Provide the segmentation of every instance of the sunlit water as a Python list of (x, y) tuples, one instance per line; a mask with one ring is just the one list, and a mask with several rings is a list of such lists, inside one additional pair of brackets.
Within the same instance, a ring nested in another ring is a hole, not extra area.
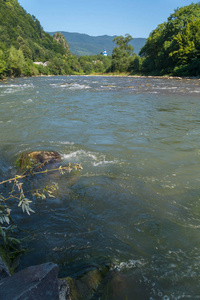
[(22, 152), (38, 150), (55, 150), (62, 154), (63, 165), (77, 162), (82, 164), (83, 170), (66, 175), (53, 174), (49, 177), (40, 177), (36, 184), (42, 186), (48, 183), (58, 182), (59, 188), (55, 198), (40, 200), (33, 199), (32, 207), (36, 213), (29, 216), (16, 209), (18, 213), (16, 220), (22, 228), (34, 235), (28, 243), (29, 250), (22, 259), (21, 268), (31, 265), (51, 261), (57, 263), (60, 268), (60, 277), (69, 276), (76, 277), (95, 267), (109, 265), (119, 275), (124, 298), (120, 297), (120, 290), (117, 296), (99, 292), (98, 299), (105, 299), (200, 299), (200, 80), (154, 79), (144, 78), (96, 77), (65, 76), (10, 80), (0, 83), (0, 179), (3, 180), (16, 173), (15, 162)]

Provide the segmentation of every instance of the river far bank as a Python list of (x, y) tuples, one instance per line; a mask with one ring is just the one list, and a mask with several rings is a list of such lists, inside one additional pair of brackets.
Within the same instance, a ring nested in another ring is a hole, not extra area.
[(26, 76), (16, 77), (10, 76), (12, 77), (6, 77), (0, 78), (0, 82), (4, 82), (5, 83), (10, 79), (15, 79), (22, 78), (24, 79), (38, 77), (53, 77), (58, 76), (63, 77), (61, 76), (71, 77), (75, 76), (94, 77), (121, 77), (126, 78), (124, 77), (131, 78), (140, 78), (159, 79), (167, 79), (184, 80), (182, 79), (190, 80), (194, 79), (196, 80), (200, 80), (200, 77), (193, 77), (195, 76), (190, 77), (186, 76), (186, 77), (177, 76), (165, 75), (149, 75), (133, 74), (135, 75), (128, 73), (92, 73), (90, 74), (79, 74), (61, 75), (44, 75), (44, 74), (33, 76), (28, 77)]

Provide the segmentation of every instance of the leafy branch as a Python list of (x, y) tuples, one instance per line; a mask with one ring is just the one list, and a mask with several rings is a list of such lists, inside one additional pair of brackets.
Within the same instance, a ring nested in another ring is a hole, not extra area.
[[(25, 191), (22, 180), (27, 179), (25, 178), (36, 176), (42, 174), (47, 174), (53, 172), (58, 172), (62, 175), (66, 173), (70, 173), (73, 170), (79, 170), (83, 169), (81, 165), (76, 163), (75, 165), (68, 164), (68, 166), (62, 166), (62, 165), (57, 168), (41, 170), (45, 165), (45, 163), (41, 163), (36, 167), (28, 167), (22, 174), (16, 175), (12, 178), (7, 179), (0, 182), (0, 186), (7, 184), (12, 184), (11, 189), (7, 197), (0, 193), (0, 235), (3, 239), (5, 243), (9, 242), (10, 243), (17, 243), (18, 240), (12, 237), (8, 236), (8, 231), (15, 229), (16, 227), (11, 217), (11, 209), (8, 204), (9, 200), (13, 199), (17, 199), (18, 203), (18, 207), (20, 207), (24, 213), (26, 213), (29, 215), (35, 212), (30, 206), (33, 201), (29, 199), (28, 194), (39, 199), (45, 199), (48, 197), (53, 198), (55, 192), (58, 188), (58, 184), (54, 183), (52, 186), (47, 185), (43, 188), (38, 188)], [(40, 169), (38, 172), (38, 168)]]

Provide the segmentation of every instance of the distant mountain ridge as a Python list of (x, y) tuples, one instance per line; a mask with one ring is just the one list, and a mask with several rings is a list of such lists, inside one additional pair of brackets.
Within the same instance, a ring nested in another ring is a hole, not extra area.
[[(86, 55), (95, 55), (99, 54), (104, 51), (104, 49), (107, 51), (108, 55), (112, 55), (112, 51), (115, 46), (113, 42), (114, 36), (102, 35), (104, 36), (92, 36), (85, 34), (77, 33), (73, 33), (62, 31), (60, 31), (67, 41), (70, 47), (70, 51), (74, 54), (79, 56)], [(146, 38), (134, 38), (131, 42), (130, 44), (134, 47), (134, 51), (137, 55), (138, 54), (140, 50), (144, 45), (146, 41)], [(49, 34), (53, 36), (56, 32), (49, 32)]]

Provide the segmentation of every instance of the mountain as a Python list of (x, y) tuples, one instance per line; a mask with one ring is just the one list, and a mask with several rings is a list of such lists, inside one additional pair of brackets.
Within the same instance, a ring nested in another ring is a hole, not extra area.
[[(113, 42), (114, 36), (102, 35), (104, 36), (91, 36), (86, 34), (74, 33), (67, 32), (63, 31), (60, 31), (67, 41), (70, 47), (70, 51), (74, 54), (79, 56), (86, 55), (95, 55), (99, 54), (104, 51), (104, 49), (107, 51), (108, 55), (112, 55), (112, 51), (115, 46)], [(134, 47), (134, 51), (137, 55), (138, 54), (140, 50), (144, 45), (147, 39), (143, 38), (134, 38), (131, 42), (130, 44)], [(49, 34), (53, 36), (56, 32), (49, 32)]]

